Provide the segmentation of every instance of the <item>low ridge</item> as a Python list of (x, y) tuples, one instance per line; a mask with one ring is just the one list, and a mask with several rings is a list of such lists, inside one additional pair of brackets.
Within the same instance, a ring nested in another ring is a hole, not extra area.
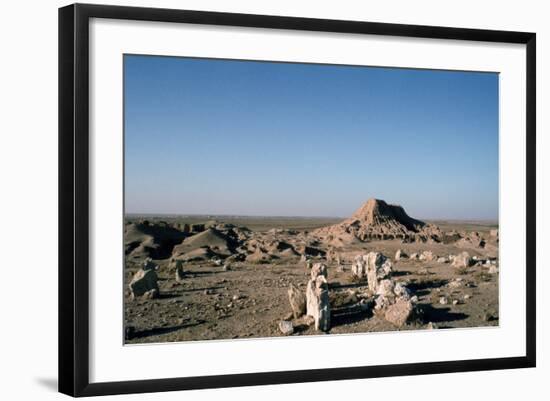
[(201, 248), (209, 248), (219, 254), (231, 254), (230, 250), (232, 247), (231, 239), (219, 231), (213, 228), (209, 228), (204, 231), (187, 238), (180, 244), (174, 247), (172, 256), (177, 256)]

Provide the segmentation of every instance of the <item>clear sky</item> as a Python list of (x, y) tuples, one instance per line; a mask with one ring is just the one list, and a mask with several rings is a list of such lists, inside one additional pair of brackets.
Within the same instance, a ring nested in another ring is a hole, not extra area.
[(266, 215), (277, 216), (348, 216), (370, 197), (401, 204), (412, 217), (430, 219), (498, 219), (498, 74), (486, 73), (216, 60), (126, 55), (124, 64), (125, 94), (125, 213)]

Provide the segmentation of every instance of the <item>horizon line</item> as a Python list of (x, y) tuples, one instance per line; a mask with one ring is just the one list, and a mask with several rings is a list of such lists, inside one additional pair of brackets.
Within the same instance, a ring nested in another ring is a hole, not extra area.
[[(136, 216), (137, 217), (215, 217), (238, 218), (290, 218), (309, 219), (313, 218), (332, 219), (347, 219), (351, 216), (341, 216), (301, 215), (265, 215), (243, 214), (223, 214), (191, 213), (161, 213), (139, 212), (125, 212), (124, 217)], [(499, 223), (499, 218), (448, 218), (440, 217), (434, 218), (414, 217), (412, 218), (430, 221), (444, 221), (451, 222), (455, 221), (464, 222), (484, 222)]]

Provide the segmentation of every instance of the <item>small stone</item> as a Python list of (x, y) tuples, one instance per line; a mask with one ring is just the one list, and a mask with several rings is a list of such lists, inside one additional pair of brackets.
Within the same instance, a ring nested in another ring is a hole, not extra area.
[(460, 302), (457, 300), (453, 300), (452, 303), (454, 305), (456, 305)]
[(419, 260), (433, 261), (436, 257), (436, 255), (434, 255), (432, 251), (423, 251), (419, 257)]
[(467, 300), (471, 298), (471, 295), (467, 294), (464, 295), (464, 300)]
[(428, 330), (432, 330), (437, 329), (437, 327), (433, 322), (429, 322), (426, 326), (427, 331)]
[(439, 302), (440, 304), (445, 305), (448, 303), (448, 299), (446, 297), (442, 296), (441, 298), (440, 296)]
[(395, 261), (398, 261), (402, 259), (407, 257), (407, 255), (403, 250), (399, 249), (396, 251), (395, 258), (394, 256)]
[(155, 299), (159, 297), (159, 290), (157, 289), (152, 289), (143, 294), (143, 298), (146, 299)]
[(429, 274), (429, 270), (425, 268), (422, 268), (418, 270), (418, 274), (421, 275), (427, 275)]
[(453, 288), (457, 288), (461, 286), (462, 286), (462, 279), (460, 278), (461, 279), (456, 279), (452, 281), (448, 284), (448, 287)]
[(294, 333), (294, 327), (291, 321), (283, 320), (279, 322), (279, 328), (283, 335), (290, 335)]
[(356, 292), (352, 290), (348, 290), (348, 303), (356, 303), (358, 301), (357, 294)]

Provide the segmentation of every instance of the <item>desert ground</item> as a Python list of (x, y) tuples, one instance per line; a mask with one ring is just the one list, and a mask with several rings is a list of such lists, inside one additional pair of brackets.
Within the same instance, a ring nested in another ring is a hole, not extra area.
[(124, 237), (125, 255), (124, 277), (125, 343), (145, 343), (372, 332), (495, 326), (499, 324), (498, 223), (473, 221), (420, 221), (409, 217), (403, 208), (371, 198), (348, 219), (314, 218), (208, 216), (126, 216)]

